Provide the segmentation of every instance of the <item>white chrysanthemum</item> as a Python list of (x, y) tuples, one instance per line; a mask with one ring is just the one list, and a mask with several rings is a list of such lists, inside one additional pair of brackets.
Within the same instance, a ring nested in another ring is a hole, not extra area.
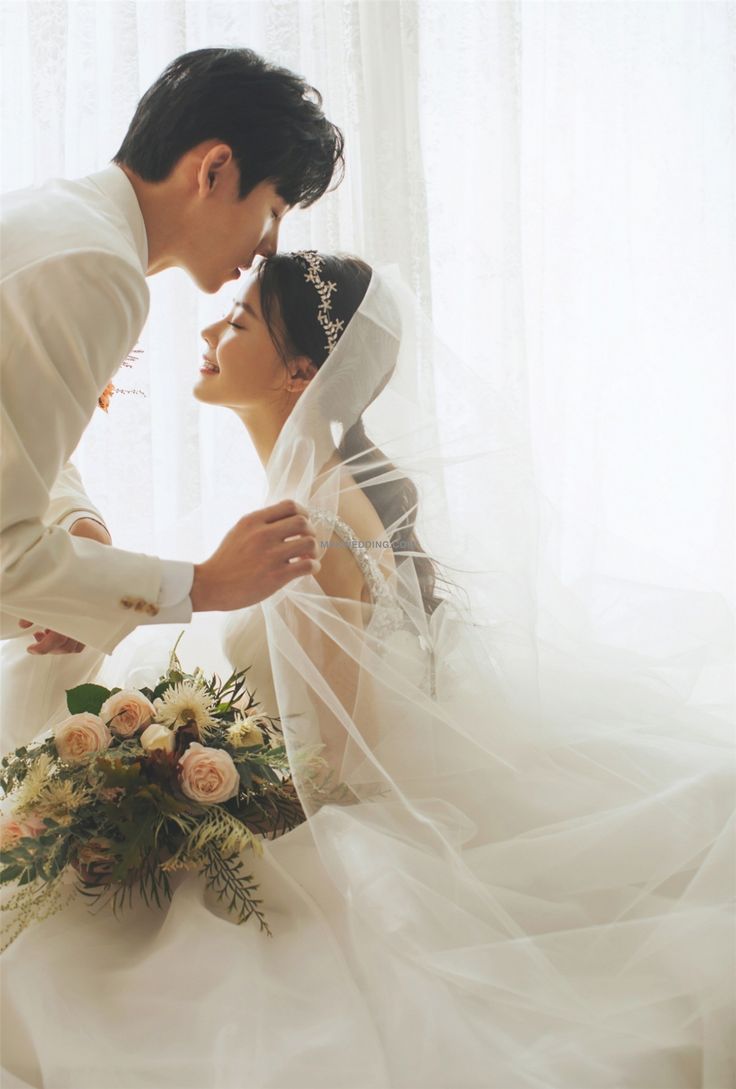
[(236, 747), (252, 747), (264, 744), (264, 735), (260, 724), (262, 720), (255, 716), (242, 716), (235, 720), (228, 728), (228, 740)]
[(60, 823), (69, 823), (71, 818), (65, 819), (68, 814), (86, 804), (90, 796), (90, 791), (67, 780), (54, 779), (48, 782), (40, 798), (40, 802), (44, 812), (51, 812)]
[(52, 757), (46, 753), (41, 753), (36, 758), (34, 762), (30, 767), (23, 781), (16, 794), (16, 805), (19, 809), (34, 806), (38, 801), (49, 782), (51, 771), (54, 763)]
[(154, 704), (156, 711), (155, 721), (174, 729), (193, 722), (201, 733), (205, 733), (208, 727), (216, 724), (211, 713), (214, 709), (214, 700), (206, 691), (187, 682), (180, 682), (167, 690)]
[(304, 743), (295, 747), (290, 755), (290, 761), (293, 771), (310, 772), (319, 772), (329, 767), (328, 761), (320, 754), (326, 749), (325, 743), (316, 743), (311, 745)]

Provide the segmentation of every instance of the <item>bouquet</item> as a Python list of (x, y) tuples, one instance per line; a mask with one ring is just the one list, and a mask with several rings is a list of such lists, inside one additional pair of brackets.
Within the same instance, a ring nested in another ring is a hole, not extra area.
[(200, 669), (185, 674), (176, 654), (177, 641), (167, 670), (153, 689), (108, 689), (96, 684), (84, 684), (67, 692), (69, 716), (40, 738), (6, 756), (0, 764), (0, 788), (13, 808), (0, 821), (0, 884), (18, 886), (2, 908), (13, 913), (14, 925), (4, 948), (34, 919), (42, 919), (65, 905), (64, 892), (111, 904), (115, 914), (138, 893), (149, 907), (171, 897), (170, 872), (181, 869), (195, 869), (240, 924), (255, 914), (262, 930), (271, 936), (251, 875), (243, 873), (242, 852), (249, 847), (262, 856), (261, 836), (275, 838), (307, 819), (292, 782), (278, 719), (264, 715), (245, 685), (246, 670), (234, 672), (223, 684), (217, 675), (206, 681)]

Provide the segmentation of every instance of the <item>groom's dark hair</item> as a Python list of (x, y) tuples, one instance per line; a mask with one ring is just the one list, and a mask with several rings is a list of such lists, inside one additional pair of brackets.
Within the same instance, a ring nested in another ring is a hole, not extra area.
[(112, 162), (128, 167), (147, 182), (163, 181), (186, 152), (205, 140), (218, 139), (231, 147), (240, 172), (240, 199), (262, 181), (272, 181), (287, 205), (307, 207), (323, 195), (335, 174), (337, 185), (342, 178), (344, 141), (341, 131), (324, 116), (319, 92), (289, 70), (272, 65), (251, 50), (243, 48), (205, 48), (183, 54), (172, 61), (142, 97), (121, 146)]

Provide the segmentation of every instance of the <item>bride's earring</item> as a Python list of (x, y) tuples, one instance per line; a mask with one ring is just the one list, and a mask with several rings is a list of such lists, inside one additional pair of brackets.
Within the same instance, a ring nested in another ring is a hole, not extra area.
[(285, 387), (288, 392), (302, 392), (304, 388), (308, 385), (309, 381), (312, 376), (309, 373), (309, 367), (299, 369), (293, 374), (289, 373), (289, 378)]

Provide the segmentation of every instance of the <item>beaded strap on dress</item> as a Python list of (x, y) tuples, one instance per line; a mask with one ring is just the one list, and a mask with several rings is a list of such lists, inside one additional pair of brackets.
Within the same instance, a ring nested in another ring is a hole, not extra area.
[(310, 519), (315, 525), (326, 525), (340, 537), (351, 549), (368, 585), (376, 611), (372, 620), (372, 631), (380, 637), (384, 637), (402, 626), (404, 621), (403, 611), (390, 588), (376, 561), (360, 541), (353, 534), (350, 526), (336, 514), (322, 509), (309, 506), (308, 511)]

